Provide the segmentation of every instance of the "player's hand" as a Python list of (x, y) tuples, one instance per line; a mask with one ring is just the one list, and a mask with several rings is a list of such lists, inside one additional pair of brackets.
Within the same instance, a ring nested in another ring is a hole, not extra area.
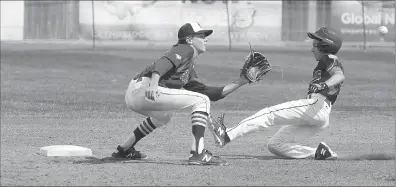
[(158, 88), (158, 86), (150, 86), (146, 89), (145, 94), (146, 99), (154, 101), (159, 97), (161, 93)]
[(320, 83), (311, 83), (309, 86), (309, 92), (312, 93), (316, 93), (328, 88), (328, 85), (324, 82)]

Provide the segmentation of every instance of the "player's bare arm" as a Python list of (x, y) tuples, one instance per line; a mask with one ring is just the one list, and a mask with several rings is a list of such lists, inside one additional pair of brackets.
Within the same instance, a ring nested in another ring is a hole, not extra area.
[(223, 90), (221, 94), (221, 96), (224, 98), (225, 97), (239, 88), (244, 85), (250, 82), (249, 81), (249, 80), (245, 78), (247, 77), (242, 76), (241, 75), (238, 79), (231, 83), (226, 85), (227, 86), (224, 86)]
[(211, 101), (217, 101), (224, 98), (228, 95), (235, 91), (242, 86), (250, 82), (245, 76), (241, 75), (238, 79), (222, 87), (210, 86), (208, 86), (201, 82), (196, 79), (192, 80), (183, 87), (187, 90), (188, 90), (200, 93), (208, 96)]
[(322, 90), (326, 89), (342, 84), (345, 79), (345, 77), (342, 71), (343, 70), (336, 70), (338, 71), (334, 71), (331, 73), (332, 75), (329, 79), (323, 82), (313, 83), (310, 84), (310, 86), (309, 90), (314, 93), (316, 93)]
[(335, 70), (337, 71), (333, 71), (333, 75), (326, 81), (324, 82), (326, 83), (328, 87), (332, 87), (336, 85), (341, 84), (345, 79), (344, 73), (340, 70)]
[(251, 51), (247, 57), (243, 66), (240, 74), (237, 80), (233, 81), (233, 82), (222, 87), (217, 87), (207, 86), (199, 81), (195, 71), (192, 72), (193, 78), (188, 84), (184, 86), (185, 89), (196, 92), (201, 93), (208, 96), (211, 101), (216, 101), (221, 99), (225, 97), (233, 92), (242, 86), (248, 83), (258, 82), (262, 77), (272, 69), (266, 57), (262, 54), (258, 52), (254, 52), (251, 48)]
[(334, 88), (336, 87), (340, 87), (345, 79), (343, 68), (336, 55), (330, 54), (323, 54), (319, 61), (317, 66), (314, 71), (314, 78), (311, 82), (309, 86), (309, 92), (312, 93), (317, 93), (322, 91), (323, 90), (327, 90), (327, 92), (338, 88)]

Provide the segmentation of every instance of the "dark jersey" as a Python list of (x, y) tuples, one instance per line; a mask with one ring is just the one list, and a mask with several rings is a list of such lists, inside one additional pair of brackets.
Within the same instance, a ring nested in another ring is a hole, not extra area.
[(195, 71), (193, 58), (194, 54), (194, 49), (190, 45), (184, 44), (176, 44), (159, 59), (147, 67), (133, 79), (137, 80), (142, 77), (151, 77), (153, 72), (158, 72), (160, 75), (159, 86), (166, 87), (174, 89), (185, 89), (191, 91), (200, 93), (208, 96), (211, 101), (216, 101), (224, 98), (222, 95), (223, 87), (217, 87), (207, 86), (198, 80), (198, 77)]
[(182, 88), (185, 84), (189, 82), (192, 76), (194, 61), (193, 62), (194, 50), (190, 45), (184, 44), (176, 44), (160, 58), (150, 65), (145, 68), (142, 72), (137, 75), (134, 79), (137, 79), (141, 77), (151, 77), (151, 74), (156, 71), (160, 73), (159, 85), (166, 86), (165, 82), (168, 80), (179, 80), (180, 85), (171, 88)]
[[(317, 65), (313, 72), (313, 79), (310, 83), (319, 83), (327, 81), (335, 72), (340, 71), (344, 72), (343, 66), (342, 65), (338, 58), (334, 55), (330, 54), (326, 54), (319, 60)], [(343, 82), (341, 82), (341, 83), (332, 87), (330, 87), (319, 92), (320, 93), (325, 96), (330, 100), (332, 104), (336, 101), (338, 95), (341, 89)], [(308, 92), (309, 95), (312, 92)]]

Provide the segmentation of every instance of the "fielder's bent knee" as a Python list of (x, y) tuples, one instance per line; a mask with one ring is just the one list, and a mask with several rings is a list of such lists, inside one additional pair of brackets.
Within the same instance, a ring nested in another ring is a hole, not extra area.
[(193, 112), (197, 111), (206, 112), (208, 115), (210, 112), (210, 100), (208, 96), (202, 94), (198, 94), (198, 96), (202, 99), (194, 105), (192, 109)]
[(267, 147), (268, 147), (269, 152), (270, 152), (275, 155), (280, 156), (284, 156), (280, 150), (281, 143), (269, 142)]
[(158, 127), (160, 127), (167, 124), (171, 121), (173, 114), (174, 113), (170, 113), (166, 112), (164, 116), (156, 116), (156, 118), (150, 118), (155, 126)]
[(276, 136), (276, 134), (275, 134), (268, 140), (268, 144), (267, 146), (269, 151), (274, 154), (276, 155), (280, 155), (277, 153), (280, 151), (278, 151), (283, 144), (286, 143), (287, 140), (286, 140), (280, 136)]
[(268, 143), (267, 147), (270, 152), (273, 153), (276, 149), (276, 148), (275, 144), (272, 144)]
[(314, 125), (318, 127), (325, 128), (329, 125), (329, 120), (327, 119), (317, 119), (314, 121)]

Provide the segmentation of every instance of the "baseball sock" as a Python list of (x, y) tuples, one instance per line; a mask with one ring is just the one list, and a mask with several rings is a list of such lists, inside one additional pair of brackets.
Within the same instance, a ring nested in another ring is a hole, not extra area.
[(191, 121), (192, 119), (192, 133), (194, 137), (193, 136), (192, 151), (198, 152), (196, 153), (201, 154), (204, 148), (204, 135), (207, 122), (208, 118), (208, 114), (205, 112), (196, 111), (192, 113)]
[(156, 129), (156, 127), (152, 122), (150, 118), (146, 118), (146, 119), (142, 121), (142, 122), (134, 131), (127, 140), (122, 143), (121, 146), (124, 150), (126, 150), (135, 145), (139, 140), (143, 138)]

